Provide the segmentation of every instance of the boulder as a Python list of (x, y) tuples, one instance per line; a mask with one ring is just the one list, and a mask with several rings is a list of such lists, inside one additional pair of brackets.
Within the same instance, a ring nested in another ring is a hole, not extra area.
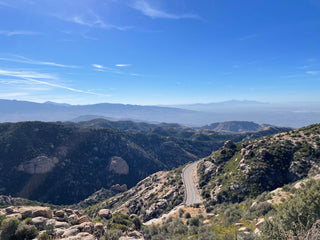
[(77, 225), (79, 222), (79, 217), (75, 214), (73, 214), (68, 217), (68, 222), (72, 225)]
[(98, 239), (99, 238), (104, 235), (104, 227), (102, 223), (97, 223), (95, 224), (94, 225), (94, 237), (95, 235)]
[(37, 217), (52, 218), (52, 215), (51, 210), (49, 207), (31, 206), (20, 206), (22, 207), (17, 207), (17, 209), (16, 211), (20, 212), (25, 218), (29, 217), (33, 218)]
[(55, 227), (58, 228), (65, 228), (66, 229), (70, 227), (70, 226), (71, 225), (66, 222), (64, 222), (56, 221), (56, 223)]
[(61, 237), (63, 235), (66, 230), (65, 229), (55, 228), (54, 231), (54, 235), (57, 237)]
[(22, 219), (22, 215), (19, 213), (13, 213), (5, 216), (8, 218), (13, 218)]
[(101, 209), (98, 213), (99, 216), (104, 218), (109, 219), (111, 218), (111, 211), (108, 209)]
[(5, 210), (6, 214), (8, 214), (17, 213), (17, 211), (16, 213), (13, 206), (9, 206), (11, 207), (7, 207)]
[(78, 234), (74, 236), (70, 236), (65, 238), (61, 238), (64, 240), (96, 240), (96, 238), (92, 235), (88, 233), (78, 233)]
[(90, 221), (87, 216), (82, 216), (78, 219), (78, 223), (80, 224), (82, 223), (89, 222)]
[(43, 230), (45, 228), (47, 219), (43, 217), (34, 217), (36, 218), (32, 218), (30, 222), (30, 224), (36, 226), (39, 230)]
[(72, 209), (71, 209), (65, 209), (65, 213), (69, 216), (75, 213), (74, 212)]
[(94, 230), (94, 226), (93, 223), (89, 222), (83, 222), (85, 223), (81, 223), (79, 226), (80, 231), (85, 232), (92, 234), (93, 234)]
[(66, 230), (65, 231), (62, 235), (61, 237), (64, 238), (68, 238), (68, 237), (77, 235), (80, 231), (78, 228), (74, 228), (70, 229), (70, 228)]
[(59, 211), (55, 211), (54, 215), (59, 218), (64, 218), (65, 216), (65, 212), (61, 210), (57, 210)]
[(48, 219), (52, 218), (52, 214), (50, 208), (41, 207), (37, 207), (35, 208), (34, 208), (32, 213), (33, 217), (41, 217), (50, 218)]

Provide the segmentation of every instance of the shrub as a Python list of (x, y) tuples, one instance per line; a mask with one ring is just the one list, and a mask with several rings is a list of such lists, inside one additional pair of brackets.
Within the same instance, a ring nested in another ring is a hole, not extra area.
[(188, 222), (190, 226), (194, 226), (198, 227), (200, 225), (200, 221), (198, 216), (196, 217), (191, 218)]
[(39, 240), (49, 240), (50, 239), (49, 235), (45, 232), (41, 233), (38, 237)]
[(115, 230), (108, 230), (105, 236), (105, 240), (118, 240), (122, 235), (123, 234), (121, 230), (117, 229), (113, 229)]
[(6, 219), (2, 222), (1, 227), (2, 233), (1, 231), (0, 239), (5, 240), (15, 240), (15, 233), (17, 229), (20, 222), (18, 219), (12, 218), (8, 218), (10, 219)]
[(290, 199), (282, 204), (279, 208), (276, 214), (272, 220), (267, 220), (262, 230), (263, 235), (262, 236), (266, 239), (287, 239), (289, 235), (296, 236), (304, 232), (308, 232), (320, 218), (320, 181), (311, 180), (306, 183), (304, 188), (298, 189), (295, 198)]
[(2, 223), (6, 218), (6, 216), (4, 215), (0, 215), (0, 228)]
[(19, 240), (23, 240), (34, 239), (37, 235), (37, 231), (36, 227), (32, 225), (28, 225), (23, 222), (18, 226), (18, 227), (16, 231), (15, 232), (15, 239)]
[(185, 212), (185, 218), (189, 219), (190, 217), (191, 219), (191, 215), (188, 211), (186, 214)]

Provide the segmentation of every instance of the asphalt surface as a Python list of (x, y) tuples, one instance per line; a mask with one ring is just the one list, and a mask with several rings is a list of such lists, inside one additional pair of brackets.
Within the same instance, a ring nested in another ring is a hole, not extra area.
[(198, 162), (194, 162), (194, 163), (189, 164), (184, 168), (182, 173), (184, 185), (185, 185), (186, 193), (186, 198), (185, 203), (186, 205), (190, 205), (203, 202), (202, 201), (200, 195), (196, 186), (193, 179), (192, 175), (195, 174), (196, 174), (196, 170)]

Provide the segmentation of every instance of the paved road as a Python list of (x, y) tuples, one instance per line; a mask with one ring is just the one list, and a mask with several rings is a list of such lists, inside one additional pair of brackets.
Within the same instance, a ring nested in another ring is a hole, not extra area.
[(186, 198), (185, 203), (186, 205), (190, 205), (203, 202), (202, 201), (200, 195), (197, 188), (196, 188), (192, 175), (195, 174), (196, 174), (196, 170), (198, 162), (194, 162), (194, 163), (189, 164), (184, 168), (182, 173), (184, 185), (185, 185), (186, 193)]

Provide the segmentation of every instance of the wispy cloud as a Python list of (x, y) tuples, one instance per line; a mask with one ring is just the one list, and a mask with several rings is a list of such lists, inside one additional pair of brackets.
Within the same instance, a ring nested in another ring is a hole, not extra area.
[[(121, 75), (124, 75), (136, 77), (143, 77), (144, 75), (142, 74), (129, 72), (119, 71), (119, 70), (114, 68), (108, 67), (98, 64), (92, 64), (92, 65), (94, 68), (94, 70), (102, 72), (108, 72)], [(114, 66), (119, 67), (127, 67), (132, 65), (130, 64), (117, 64)]]
[(26, 96), (30, 94), (26, 92), (13, 92), (11, 93), (0, 93), (0, 98), (8, 98), (22, 96)]
[(81, 89), (73, 88), (59, 84), (47, 80), (58, 80), (58, 78), (50, 74), (46, 73), (42, 73), (27, 71), (12, 71), (4, 70), (0, 69), (0, 76), (15, 77), (23, 80), (28, 82), (30, 84), (35, 83), (33, 84), (38, 84), (67, 90), (78, 93), (81, 93), (93, 95), (106, 97), (110, 97), (111, 95), (97, 93), (95, 92), (83, 90)]
[(177, 14), (169, 13), (161, 9), (157, 9), (156, 7), (152, 6), (147, 2), (144, 0), (137, 0), (130, 6), (133, 8), (139, 11), (146, 16), (153, 18), (158, 18), (177, 19), (187, 19), (185, 18), (194, 19), (199, 19), (201, 18), (197, 15), (193, 14)]
[(12, 31), (8, 31), (0, 30), (0, 35), (4, 35), (9, 37), (13, 36), (22, 35), (39, 35), (42, 33), (32, 31), (18, 30)]
[(120, 26), (106, 23), (99, 15), (95, 13), (91, 10), (89, 10), (86, 14), (82, 15), (65, 16), (63, 15), (54, 15), (61, 20), (66, 21), (85, 26), (92, 28), (110, 29), (114, 29), (122, 31), (129, 30), (133, 28), (132, 26)]
[(119, 67), (128, 67), (132, 65), (130, 64), (117, 64), (114, 66)]
[(37, 65), (44, 65), (56, 67), (71, 68), (79, 68), (78, 66), (72, 65), (59, 64), (59, 63), (45, 61), (41, 61), (35, 60), (21, 56), (15, 56), (14, 58), (10, 58), (0, 57), (0, 60), (3, 61), (8, 61), (12, 62), (23, 63)]
[(93, 64), (91, 65), (95, 68), (102, 69), (106, 68), (104, 66), (97, 64)]
[(315, 75), (316, 75), (320, 74), (320, 71), (307, 71), (306, 74)]
[(96, 71), (111, 71), (114, 69), (98, 64), (92, 64), (92, 65)]
[(4, 76), (13, 77), (21, 78), (25, 79), (28, 78), (45, 79), (49, 79), (53, 80), (58, 78), (50, 74), (45, 73), (41, 73), (30, 71), (12, 71), (4, 70), (0, 69), (0, 75)]

